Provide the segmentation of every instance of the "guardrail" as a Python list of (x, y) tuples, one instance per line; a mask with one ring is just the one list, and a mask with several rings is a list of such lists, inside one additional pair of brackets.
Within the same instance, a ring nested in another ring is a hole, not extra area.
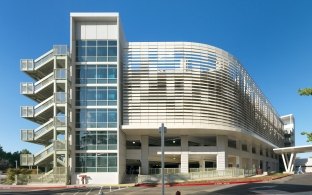
[[(242, 177), (254, 175), (256, 174), (256, 170), (254, 169), (250, 170), (246, 170), (237, 168), (227, 168), (224, 170), (212, 170), (196, 172), (184, 173), (169, 174), (165, 174), (165, 177), (166, 183), (170, 183), (180, 181), (188, 181), (202, 179), (210, 179), (223, 178)], [(159, 183), (161, 180), (161, 174), (155, 174), (151, 175), (138, 175), (138, 183)]]

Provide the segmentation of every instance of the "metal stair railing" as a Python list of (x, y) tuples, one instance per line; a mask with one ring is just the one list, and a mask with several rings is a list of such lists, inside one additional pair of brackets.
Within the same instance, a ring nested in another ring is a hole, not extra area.
[(34, 60), (32, 59), (21, 59), (20, 62), (20, 70), (25, 71), (35, 70), (34, 69)]
[(66, 103), (67, 101), (67, 93), (65, 92), (56, 92), (54, 95), (55, 103), (62, 104)]
[(54, 103), (54, 96), (51, 96), (51, 97), (42, 102), (36, 106), (34, 108), (34, 116), (36, 116), (40, 113), (47, 109), (49, 107)]
[(35, 70), (39, 68), (45, 64), (49, 61), (55, 56), (62, 55), (68, 55), (68, 52), (67, 45), (53, 45), (53, 48), (41, 56), (34, 60), (32, 59), (21, 59), (20, 62), (20, 69), (23, 71), (31, 71)]
[(43, 88), (49, 84), (54, 80), (54, 74), (53, 72), (51, 73), (35, 83), (34, 86), (34, 93), (36, 93)]
[(34, 92), (34, 83), (32, 82), (23, 82), (21, 83), (20, 84), (20, 94), (33, 94)]
[(34, 140), (38, 139), (41, 136), (52, 129), (53, 129), (54, 125), (54, 120), (52, 117), (50, 120), (36, 129), (34, 131)]
[(57, 159), (57, 163), (58, 163), (65, 167), (65, 162), (62, 160), (58, 158)]
[(41, 160), (45, 159), (45, 157), (49, 156), (52, 152), (53, 154), (54, 148), (54, 143), (51, 144), (45, 148), (45, 149), (34, 155), (34, 160), (35, 164), (38, 164)]
[(53, 45), (53, 49), (54, 55), (68, 55), (68, 52), (67, 45)]
[(40, 68), (42, 66), (52, 58), (54, 57), (54, 51), (52, 48), (51, 50), (47, 52), (35, 60), (34, 61), (34, 70)]
[(57, 150), (65, 150), (66, 148), (65, 141), (55, 140), (54, 143), (54, 149)]

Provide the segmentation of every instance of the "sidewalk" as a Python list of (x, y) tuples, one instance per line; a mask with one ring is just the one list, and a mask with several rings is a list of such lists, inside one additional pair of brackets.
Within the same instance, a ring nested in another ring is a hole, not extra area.
[(4, 185), (0, 184), (0, 190), (11, 190), (9, 189), (15, 190), (32, 189), (58, 189), (71, 188), (69, 189), (76, 188), (84, 188), (88, 186), (84, 185), (65, 185), (49, 184), (45, 184), (39, 185), (41, 184), (31, 185)]
[[(242, 178), (220, 179), (212, 180), (190, 181), (178, 183), (174, 183), (166, 184), (166, 187), (181, 186), (191, 186), (214, 185), (237, 184), (238, 184), (261, 182), (269, 181), (283, 178), (291, 175), (287, 174), (281, 174), (279, 175), (256, 176), (252, 177)], [(124, 186), (131, 187), (133, 186), (138, 187), (152, 187), (161, 186), (161, 184), (157, 183), (143, 183), (141, 184), (125, 184), (113, 185), (99, 184), (97, 185), (93, 184), (87, 185), (89, 184), (83, 185), (73, 185), (51, 184), (43, 184), (21, 185), (4, 185), (0, 184), (0, 190), (31, 190), (58, 189), (66, 189), (85, 188), (95, 186), (113, 186), (126, 187)]]

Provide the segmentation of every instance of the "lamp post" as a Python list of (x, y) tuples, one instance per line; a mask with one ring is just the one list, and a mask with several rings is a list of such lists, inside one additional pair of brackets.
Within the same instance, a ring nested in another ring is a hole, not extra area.
[(161, 126), (159, 128), (159, 132), (161, 135), (161, 169), (162, 185), (162, 195), (166, 194), (165, 193), (164, 180), (164, 134), (166, 133), (167, 129), (164, 125), (164, 123), (161, 123)]
[(17, 160), (15, 160), (16, 168), (17, 169), (18, 168), (17, 165)]

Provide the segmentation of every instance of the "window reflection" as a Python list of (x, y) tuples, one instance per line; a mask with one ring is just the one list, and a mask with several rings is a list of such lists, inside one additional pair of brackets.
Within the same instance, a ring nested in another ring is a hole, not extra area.
[(76, 109), (76, 128), (116, 128), (117, 126), (117, 109)]
[(76, 172), (117, 172), (117, 154), (115, 153), (77, 153), (76, 156)]
[(76, 134), (76, 150), (116, 150), (117, 148), (117, 132), (113, 131), (77, 131)]
[(86, 84), (105, 83), (117, 83), (117, 66), (115, 65), (77, 65), (76, 70), (76, 83), (79, 84)]
[(76, 62), (108, 62), (106, 61), (112, 62), (116, 62), (117, 60), (117, 41), (115, 40), (77, 40), (76, 43)]
[(79, 106), (93, 106), (97, 105), (101, 106), (112, 105), (117, 105), (117, 87), (110, 87), (105, 86), (101, 87), (77, 87), (76, 90), (76, 105)]

